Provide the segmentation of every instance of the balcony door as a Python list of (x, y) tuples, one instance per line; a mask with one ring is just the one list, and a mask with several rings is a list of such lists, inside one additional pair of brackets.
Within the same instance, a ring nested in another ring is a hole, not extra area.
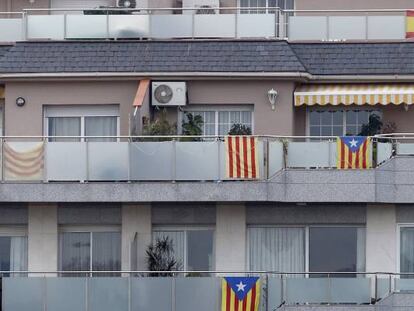
[[(98, 138), (89, 138), (88, 141), (115, 141), (114, 136), (119, 136), (119, 105), (113, 105), (85, 106), (47, 106), (45, 109), (45, 119), (44, 123), (45, 129), (45, 135), (55, 137), (48, 140), (53, 141), (80, 141), (82, 136), (94, 136)], [(70, 136), (73, 138), (66, 138)], [(113, 136), (107, 138), (107, 136)]]

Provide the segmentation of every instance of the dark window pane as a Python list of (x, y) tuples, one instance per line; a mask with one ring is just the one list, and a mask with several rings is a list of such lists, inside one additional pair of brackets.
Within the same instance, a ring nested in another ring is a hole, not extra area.
[(320, 123), (320, 113), (316, 111), (311, 111), (310, 114), (309, 119), (311, 127), (313, 125), (318, 125), (319, 127)]
[(11, 241), (10, 237), (0, 237), (0, 269), (3, 271), (9, 271), (10, 269), (10, 253)]
[(320, 136), (320, 127), (312, 126), (310, 128), (310, 136)]
[(68, 233), (60, 233), (60, 270), (65, 271), (90, 271), (90, 233), (85, 233), (72, 232)]
[(321, 135), (324, 136), (331, 136), (332, 134), (332, 127), (328, 126), (323, 126), (321, 129)]
[[(92, 271), (121, 271), (121, 234), (118, 232), (93, 232), (92, 235)], [(97, 274), (98, 276), (102, 276), (102, 274)], [(114, 276), (113, 274), (110, 275)]]
[[(357, 272), (357, 228), (353, 227), (314, 227), (310, 228), (309, 247), (309, 272)], [(356, 276), (351, 274), (350, 276)]]
[(336, 111), (332, 113), (333, 119), (333, 125), (339, 126), (343, 126), (343, 112), (341, 111)]
[(357, 124), (357, 112), (355, 111), (347, 111), (346, 114), (346, 123), (347, 125), (350, 124), (354, 125)]
[(324, 125), (330, 125), (328, 126), (332, 125), (332, 113), (328, 111), (324, 111), (326, 112), (321, 112), (321, 124)]
[[(80, 136), (81, 132), (81, 119), (78, 117), (49, 117), (48, 120), (48, 136)], [(66, 139), (64, 138), (61, 139), (57, 138), (51, 138), (50, 141), (79, 141), (79, 139), (77, 138)]]
[(401, 228), (400, 247), (400, 269), (401, 273), (414, 273), (414, 228)]
[(343, 127), (341, 126), (334, 126), (332, 130), (332, 135), (335, 136), (342, 136), (343, 134)]
[(205, 271), (212, 270), (213, 254), (213, 230), (202, 230), (198, 231), (187, 231), (187, 254), (188, 270), (193, 271), (197, 270), (200, 271)]

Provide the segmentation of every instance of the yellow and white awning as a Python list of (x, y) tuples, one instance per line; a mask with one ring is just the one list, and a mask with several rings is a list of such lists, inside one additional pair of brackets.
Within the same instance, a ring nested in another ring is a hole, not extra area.
[(335, 106), (340, 105), (385, 105), (392, 104), (396, 105), (405, 104), (410, 105), (414, 103), (414, 84), (321, 84), (317, 85), (304, 85), (298, 88), (295, 92), (295, 106), (307, 105), (308, 106), (319, 105), (323, 106), (327, 105), (331, 105)]

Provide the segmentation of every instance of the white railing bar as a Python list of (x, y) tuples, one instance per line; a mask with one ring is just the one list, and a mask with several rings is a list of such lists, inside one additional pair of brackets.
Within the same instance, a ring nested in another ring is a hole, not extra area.
[(110, 8), (112, 7), (94, 8), (36, 8), (22, 9), (26, 12), (37, 11), (86, 11), (84, 10), (91, 11), (150, 11), (196, 11), (201, 10), (199, 11), (206, 10), (283, 10), (279, 7), (275, 6), (276, 7), (210, 7), (206, 8), (200, 7), (183, 7), (179, 8), (175, 7), (175, 8), (170, 7), (156, 8), (148, 8), (150, 7), (142, 8), (122, 8), (118, 7)]
[(4, 270), (0, 271), (0, 275), (3, 274), (107, 274), (111, 273), (122, 274), (120, 273), (129, 274), (164, 274), (168, 273), (175, 274), (192, 274), (196, 273), (209, 274), (222, 274), (226, 273), (231, 274), (262, 274), (285, 275), (301, 275), (305, 274), (310, 275), (334, 275), (332, 274), (341, 275), (392, 275), (396, 276), (405, 275), (409, 276), (414, 275), (414, 272), (408, 273), (382, 272), (290, 272), (268, 271), (261, 270), (257, 271), (225, 271), (192, 270), (162, 271), (134, 270), (112, 270), (98, 271), (94, 270), (82, 271), (64, 271), (60, 270), (54, 271), (10, 271)]

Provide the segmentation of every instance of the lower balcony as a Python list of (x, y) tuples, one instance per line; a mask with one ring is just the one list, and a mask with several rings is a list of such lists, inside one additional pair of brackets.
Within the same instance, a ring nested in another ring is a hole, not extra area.
[[(148, 273), (122, 273), (126, 276), (113, 277), (82, 275), (77, 272), (73, 277), (57, 277), (52, 274), (33, 274), (29, 277), (25, 276), (2, 277), (2, 305), (4, 311), (86, 310), (117, 311), (139, 310), (188, 311), (193, 310), (204, 311), (221, 310), (226, 287), (225, 278), (233, 273), (211, 273), (212, 276), (195, 277), (190, 274), (175, 272), (167, 277), (163, 271), (162, 277), (144, 276)], [(348, 274), (344, 273), (309, 275), (289, 273), (255, 273), (247, 274), (259, 276), (256, 295), (259, 302), (259, 310), (265, 311), (290, 309), (295, 310), (312, 306), (325, 306), (325, 310), (335, 310), (335, 306), (343, 308), (342, 310), (379, 310), (376, 308), (389, 306), (389, 310), (393, 310), (393, 304), (388, 301), (394, 293), (404, 294), (414, 290), (414, 280), (405, 276), (389, 274)], [(413, 300), (412, 294), (404, 301)], [(233, 294), (232, 299), (237, 299)]]

